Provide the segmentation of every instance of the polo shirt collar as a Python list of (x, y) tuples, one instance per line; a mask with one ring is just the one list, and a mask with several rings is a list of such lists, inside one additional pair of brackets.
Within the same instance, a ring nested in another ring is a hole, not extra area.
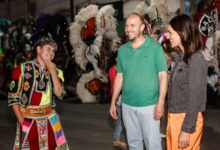
[[(135, 49), (138, 49), (142, 47), (146, 47), (149, 46), (151, 40), (149, 36), (148, 35), (144, 35), (145, 39), (145, 42), (137, 48)], [(128, 44), (129, 48), (133, 49), (131, 42), (130, 40)]]

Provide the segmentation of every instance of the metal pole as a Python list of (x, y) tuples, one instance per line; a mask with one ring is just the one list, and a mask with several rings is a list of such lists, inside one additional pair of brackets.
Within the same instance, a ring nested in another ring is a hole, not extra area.
[(5, 15), (8, 20), (12, 19), (11, 18), (10, 11), (10, 4), (9, 0), (5, 0)]
[(30, 0), (27, 0), (27, 10), (29, 16), (31, 14), (30, 9)]
[(197, 1), (193, 0), (190, 0), (190, 15), (192, 15), (196, 12), (197, 6)]
[(74, 0), (70, 0), (70, 10), (71, 18), (71, 22), (75, 21), (74, 20), (75, 11), (74, 13), (75, 10), (74, 5)]

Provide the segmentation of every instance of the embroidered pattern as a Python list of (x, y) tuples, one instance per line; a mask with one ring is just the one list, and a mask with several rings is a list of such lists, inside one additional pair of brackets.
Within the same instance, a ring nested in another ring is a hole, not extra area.
[(15, 86), (15, 81), (12, 81), (10, 84), (10, 90), (13, 90)]
[(18, 123), (17, 125), (16, 138), (14, 148), (13, 150), (30, 150), (30, 148), (28, 138), (29, 133), (34, 121), (36, 121), (37, 126), (38, 138), (39, 139), (35, 139), (39, 141), (39, 149), (42, 150), (46, 150), (50, 149), (47, 147), (49, 146), (48, 141), (48, 132), (48, 124), (49, 122), (53, 130), (56, 143), (57, 147), (56, 149), (59, 150), (69, 150), (69, 148), (64, 135), (60, 121), (56, 113), (53, 113), (48, 116), (42, 117), (38, 117), (34, 119), (29, 119), (25, 118), (25, 120), (22, 126)]
[[(48, 138), (52, 138), (48, 136), (48, 123), (51, 125), (56, 143), (56, 150), (69, 150), (61, 125), (60, 121), (56, 113), (47, 113), (46, 115), (38, 116), (40, 112), (34, 111), (32, 113), (36, 114), (36, 116), (30, 117), (22, 112), (22, 113), (25, 118), (25, 122), (21, 125), (18, 122), (16, 134), (16, 138), (13, 150), (30, 150), (30, 146), (31, 142), (28, 139), (29, 134), (30, 130), (36, 130), (38, 133), (38, 137), (39, 147), (40, 150), (49, 150)], [(50, 96), (51, 106), (55, 106), (54, 99), (52, 99), (52, 88), (53, 87), (50, 74), (48, 70), (41, 71), (40, 69), (34, 61), (29, 62), (23, 63), (21, 65), (21, 74), (19, 79), (11, 82), (10, 87), (11, 92), (9, 92), (8, 97), (9, 105), (18, 104), (26, 108), (26, 106), (31, 106), (32, 97), (34, 91), (42, 93), (49, 91)], [(36, 122), (37, 128), (32, 128), (33, 122)], [(37, 108), (41, 108), (41, 106), (37, 106)], [(43, 99), (39, 99), (40, 102)]]
[(32, 61), (24, 63), (21, 65), (22, 71), (22, 83), (23, 81), (21, 94), (23, 97), (24, 93), (27, 98), (27, 103), (22, 103), (23, 106), (25, 106), (31, 103), (32, 95), (34, 88), (35, 84), (34, 71), (34, 62)]
[(28, 102), (28, 98), (25, 93), (24, 93), (22, 97), (21, 98), (22, 103), (25, 104)]
[(24, 75), (25, 79), (28, 79), (32, 77), (32, 75), (28, 72), (27, 71)]
[(35, 75), (37, 79), (40, 75), (39, 71), (37, 70), (35, 70)]
[(17, 126), (16, 135), (15, 142), (13, 150), (20, 150), (20, 123), (17, 122)]
[(28, 81), (25, 81), (24, 86), (24, 91), (28, 91), (30, 87), (30, 85)]
[(18, 83), (18, 87), (16, 92), (19, 96), (21, 90), (23, 89), (21, 89), (22, 83), (22, 76), (20, 76), (19, 79)]
[(29, 143), (27, 137), (29, 136), (27, 136), (30, 130), (31, 124), (31, 122), (27, 120), (25, 120), (22, 125), (22, 136), (21, 140), (22, 144), (22, 149), (28, 149), (29, 147)]
[(41, 150), (48, 150), (48, 133), (47, 118), (40, 118), (36, 120), (37, 122), (38, 132), (39, 148)]
[(15, 142), (13, 150), (30, 150), (30, 148), (29, 143), (27, 138), (31, 127), (33, 123), (33, 120), (31, 119), (25, 119), (24, 123), (22, 125), (19, 123), (17, 123), (17, 127), (16, 134)]
[(56, 142), (59, 150), (60, 149), (67, 150), (69, 149), (64, 135), (60, 121), (57, 115), (55, 113), (53, 114), (50, 116), (49, 115), (49, 120), (52, 126), (53, 130), (55, 134)]
[(50, 72), (46, 71), (45, 76), (45, 77), (48, 81), (49, 77), (49, 73)]
[(32, 65), (28, 63), (25, 65), (25, 68), (27, 71), (31, 71), (32, 69)]
[(41, 80), (39, 83), (39, 88), (42, 90), (45, 86), (45, 82)]
[[(47, 71), (43, 71), (45, 72), (40, 73), (40, 77), (36, 78), (36, 91), (41, 92), (46, 92), (48, 85), (49, 82), (50, 84), (49, 80), (50, 81), (49, 75), (47, 80), (46, 75)], [(52, 93), (52, 88), (51, 91)]]

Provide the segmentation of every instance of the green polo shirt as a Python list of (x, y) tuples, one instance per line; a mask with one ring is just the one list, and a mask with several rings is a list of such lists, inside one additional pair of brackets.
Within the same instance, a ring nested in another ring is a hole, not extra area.
[(142, 45), (135, 49), (132, 46), (130, 42), (128, 42), (121, 46), (118, 51), (117, 68), (118, 72), (123, 74), (122, 97), (122, 102), (128, 105), (138, 107), (152, 105), (157, 103), (159, 94), (159, 80), (158, 73), (162, 71), (167, 71), (167, 65), (165, 56), (162, 48), (160, 44), (156, 41), (152, 39), (145, 35), (145, 41)]

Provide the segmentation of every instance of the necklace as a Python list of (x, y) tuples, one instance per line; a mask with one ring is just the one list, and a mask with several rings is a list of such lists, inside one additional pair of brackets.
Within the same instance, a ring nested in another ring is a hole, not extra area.
[(36, 58), (35, 60), (36, 64), (37, 64), (39, 75), (37, 78), (39, 78), (38, 82), (38, 86), (40, 90), (44, 89), (46, 85), (45, 81), (44, 80), (45, 75), (46, 71), (46, 69), (42, 69), (44, 70), (42, 72), (41, 66), (38, 60)]
[(44, 78), (45, 72), (44, 70), (42, 74), (40, 70), (40, 78), (39, 85), (38, 85), (40, 90), (42, 90), (45, 86), (46, 85), (44, 81)]

